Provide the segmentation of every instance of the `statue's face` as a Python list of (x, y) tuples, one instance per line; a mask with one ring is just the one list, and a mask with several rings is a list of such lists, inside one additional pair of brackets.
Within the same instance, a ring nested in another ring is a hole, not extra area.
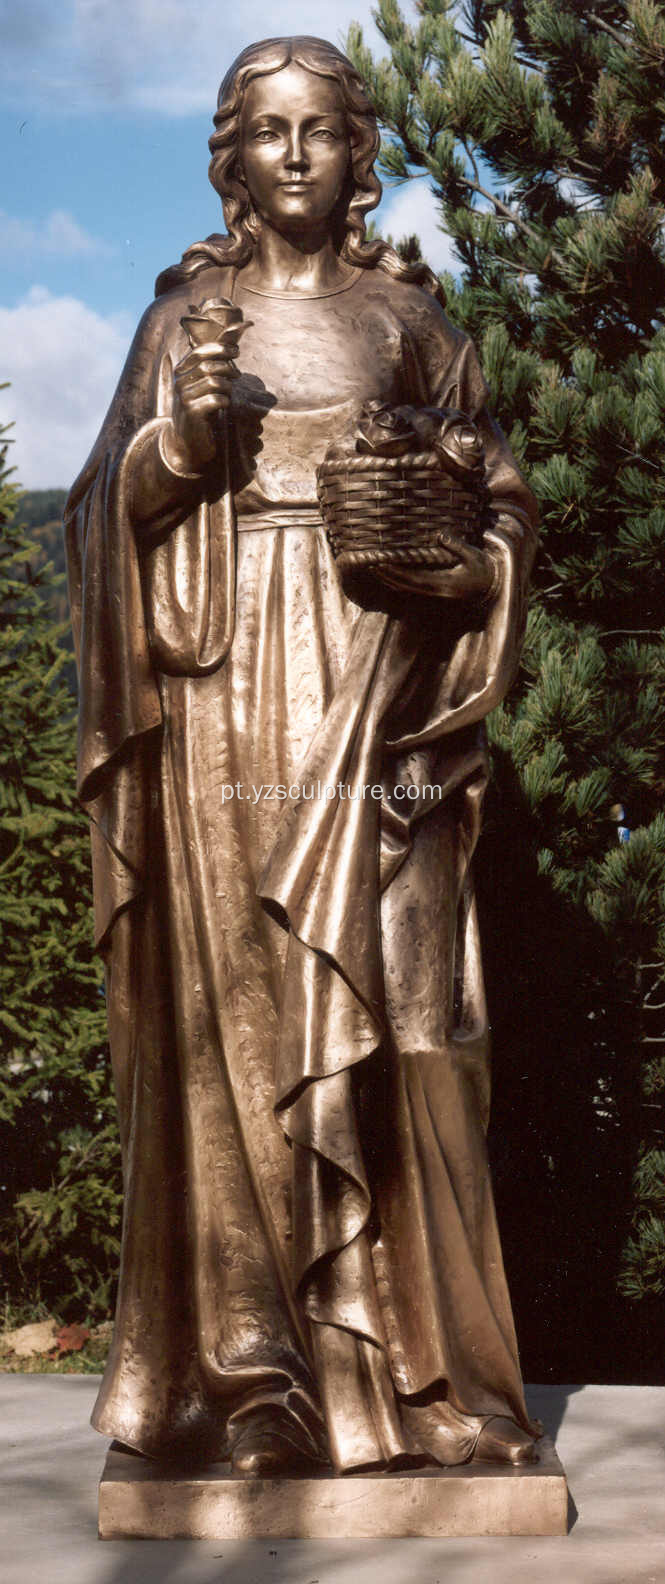
[(252, 80), (246, 90), (240, 118), (239, 163), (256, 212), (279, 231), (294, 231), (330, 220), (341, 194), (352, 155), (341, 92), (336, 81), (314, 75), (293, 62), (279, 72)]

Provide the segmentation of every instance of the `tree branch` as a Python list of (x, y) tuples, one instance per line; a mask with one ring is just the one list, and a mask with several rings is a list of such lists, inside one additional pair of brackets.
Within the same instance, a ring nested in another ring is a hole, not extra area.
[(480, 182), (465, 176), (458, 178), (461, 184), (476, 192), (494, 206), (497, 218), (500, 217), (513, 224), (534, 242), (540, 243), (540, 238), (537, 232), (514, 211)]
[(629, 33), (622, 34), (616, 29), (592, 11), (588, 13), (589, 20), (597, 26), (624, 49), (629, 41)]
[(470, 148), (466, 139), (462, 138), (461, 140), (463, 148), (472, 167), (474, 177), (477, 183), (480, 183), (480, 175), (478, 166), (474, 154)]

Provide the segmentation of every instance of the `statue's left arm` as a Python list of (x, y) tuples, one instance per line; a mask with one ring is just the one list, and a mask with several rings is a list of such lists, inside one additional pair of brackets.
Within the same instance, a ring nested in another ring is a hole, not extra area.
[(482, 553), (492, 572), (483, 598), (466, 597), (448, 572), (407, 573), (412, 593), (421, 592), (440, 604), (442, 631), (446, 628), (451, 599), (460, 608), (466, 598), (470, 621), (440, 673), (439, 684), (430, 719), (420, 729), (399, 737), (399, 747), (413, 746), (479, 721), (501, 701), (514, 679), (524, 634), (528, 582), (537, 542), (538, 506), (516, 463), (506, 439), (487, 407), (488, 389), (473, 342), (450, 324), (436, 302), (428, 302), (419, 312), (409, 334), (410, 350), (416, 357), (421, 389), (420, 399), (438, 408), (458, 408), (475, 422), (483, 445), (491, 507), (489, 524), (483, 536)]
[(432, 404), (439, 407), (457, 407), (473, 419), (478, 428), (483, 447), (491, 507), (491, 524), (485, 532), (484, 545), (492, 551), (503, 545), (509, 546), (519, 574), (522, 592), (526, 591), (537, 542), (538, 507), (534, 497), (521, 474), (503, 432), (488, 409), (488, 389), (474, 345), (467, 337), (453, 330), (452, 359), (447, 367), (449, 337), (452, 329), (441, 315), (443, 322), (439, 335), (425, 351), (426, 369)]

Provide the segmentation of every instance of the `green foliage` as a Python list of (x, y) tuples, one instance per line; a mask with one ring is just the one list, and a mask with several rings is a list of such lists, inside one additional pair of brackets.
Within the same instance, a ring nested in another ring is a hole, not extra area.
[(13, 1303), (47, 1301), (62, 1315), (107, 1314), (118, 1254), (120, 1215), (119, 1157), (109, 1076), (101, 968), (91, 946), (91, 889), (87, 823), (75, 800), (75, 706), (65, 677), (70, 656), (63, 642), (63, 626), (52, 618), (55, 572), (42, 547), (19, 522), (21, 500), (7, 469), (8, 433), (0, 433), (0, 992), (0, 1183), (2, 1190), (0, 1237), (6, 1291)]
[(644, 1296), (645, 1290), (658, 1295), (665, 1293), (665, 1193), (662, 1183), (658, 1203), (658, 1213), (650, 1213), (640, 1218), (637, 1236), (629, 1238), (626, 1248), (621, 1280), (621, 1289), (627, 1298), (639, 1299)]
[[(483, 859), (507, 887), (521, 880), (511, 906), (539, 924), (548, 972), (573, 1009), (567, 1037), (588, 1067), (587, 1092), (578, 1091), (587, 1131), (575, 1170), (604, 1219), (591, 1162), (613, 1133), (615, 1158), (628, 1164), (628, 1226), (608, 1255), (625, 1296), (649, 1300), (665, 1292), (665, 1207), (662, 1183), (662, 1143), (665, 1130), (665, 859), (664, 855), (665, 679), (662, 584), (665, 555), (665, 93), (665, 5), (648, 0), (598, 0), (591, 9), (569, 0), (467, 0), (463, 16), (453, 0), (418, 0), (416, 24), (408, 24), (396, 0), (380, 0), (374, 16), (390, 55), (375, 62), (356, 26), (347, 43), (377, 106), (384, 133), (381, 161), (389, 180), (429, 177), (460, 264), (461, 278), (443, 277), (451, 316), (479, 345), (493, 403), (541, 506), (542, 542), (521, 673), (512, 694), (489, 722), (495, 769)], [(500, 810), (502, 830), (516, 833), (522, 852), (511, 876), (498, 852)], [(553, 1083), (562, 1058), (545, 1026), (539, 1044)], [(621, 1185), (607, 1145), (607, 1177), (619, 1222)], [(538, 1020), (538, 999), (523, 985), (523, 1018)], [(629, 844), (617, 844), (618, 804), (633, 832)], [(568, 934), (578, 943), (572, 988)]]

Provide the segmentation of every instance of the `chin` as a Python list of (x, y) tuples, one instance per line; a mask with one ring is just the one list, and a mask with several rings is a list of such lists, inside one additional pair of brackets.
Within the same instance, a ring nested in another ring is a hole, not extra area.
[(323, 218), (319, 205), (312, 201), (312, 194), (282, 193), (279, 200), (279, 208), (286, 213), (297, 211), (311, 218)]
[(295, 227), (310, 226), (330, 226), (333, 219), (327, 210), (322, 211), (297, 199), (293, 204), (286, 205), (278, 211), (268, 217), (268, 222), (282, 229), (291, 229)]

